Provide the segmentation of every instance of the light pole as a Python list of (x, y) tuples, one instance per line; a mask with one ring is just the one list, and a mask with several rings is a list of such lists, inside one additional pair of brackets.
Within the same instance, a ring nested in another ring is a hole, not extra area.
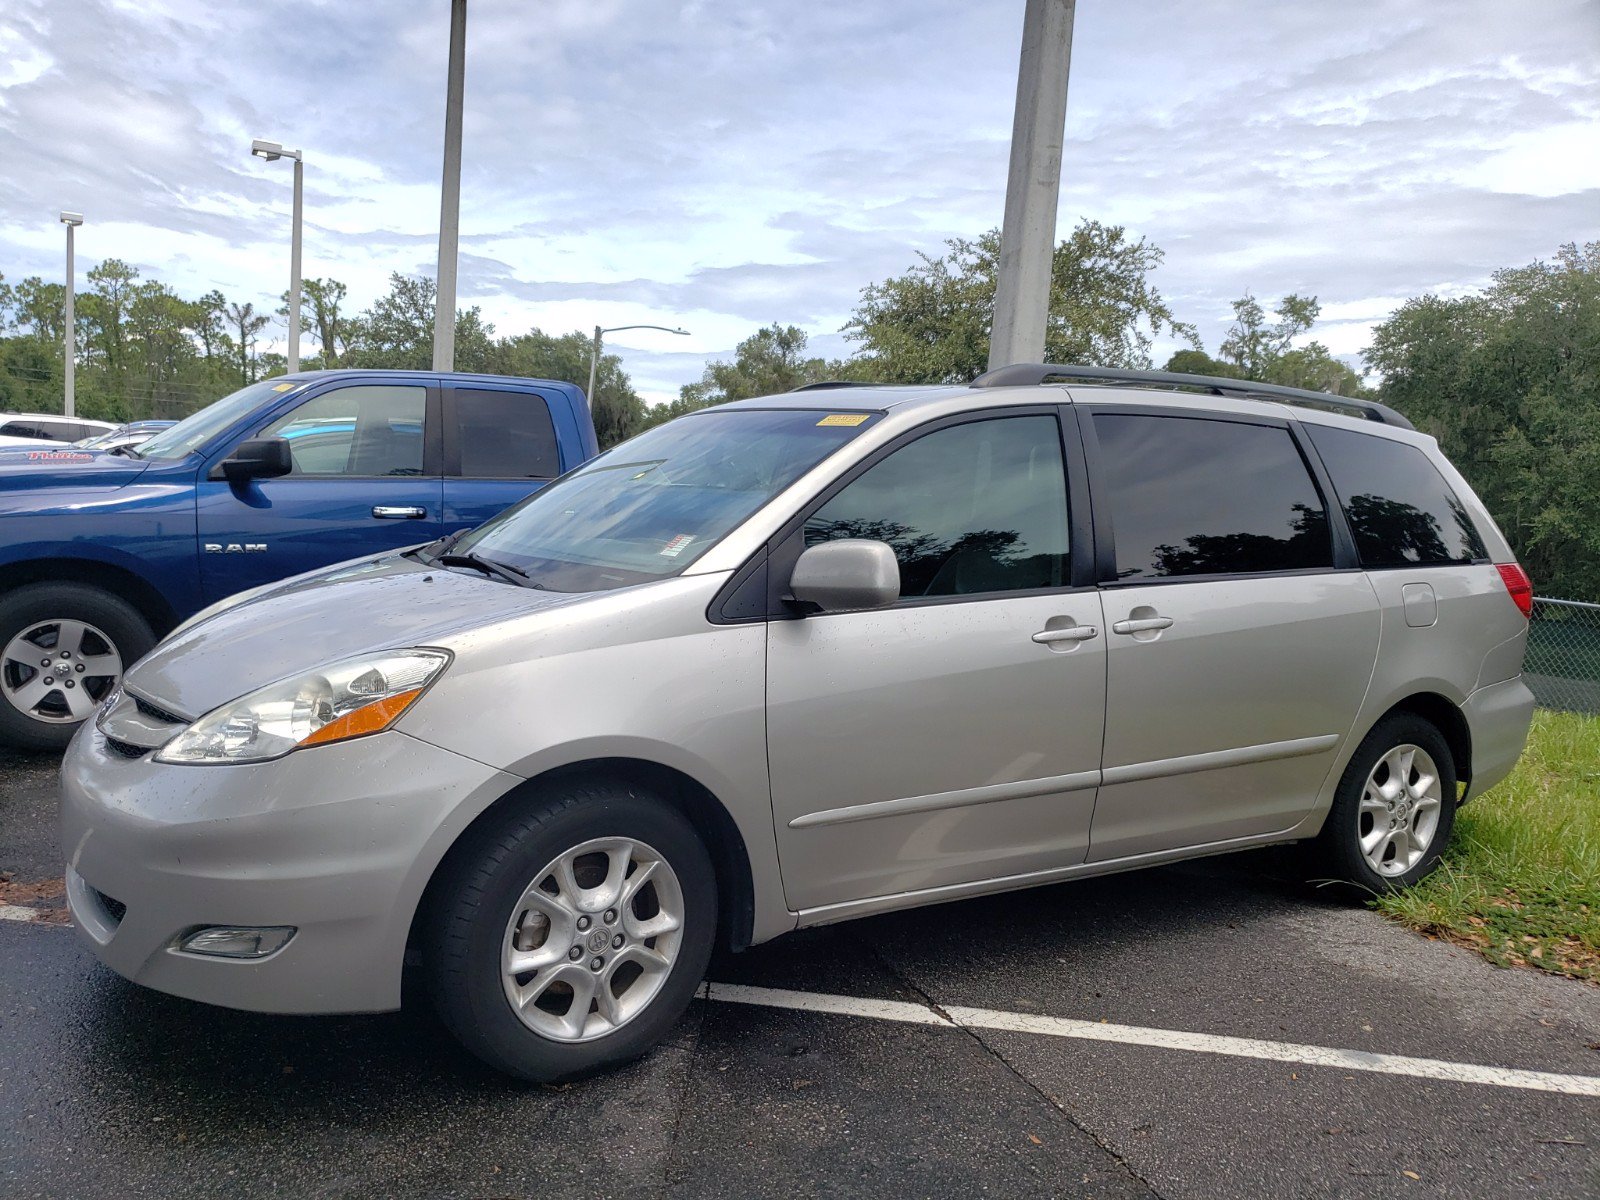
[(291, 245), (291, 278), (288, 317), (287, 371), (291, 373), (298, 371), (300, 331), (303, 157), (301, 150), (287, 150), (281, 144), (257, 139), (252, 142), (251, 154), (270, 162), (283, 158), (293, 159), (293, 191)]
[(59, 221), (66, 226), (66, 262), (64, 316), (64, 363), (65, 367), (64, 404), (64, 416), (71, 417), (75, 415), (75, 259), (74, 230), (83, 223), (82, 213), (60, 211)]
[(432, 366), (435, 371), (448, 372), (454, 370), (454, 351), (464, 84), (466, 0), (452, 0), (448, 65), (444, 155), (441, 191), (441, 209), (436, 286), (436, 302)]
[(620, 327), (603, 328), (597, 325), (594, 332), (588, 387), (586, 394), (587, 404), (592, 414), (594, 406), (594, 396), (603, 335), (607, 333), (638, 329), (646, 329), (657, 330), (677, 335), (688, 336), (690, 331), (680, 328), (672, 328), (648, 324), (639, 324)]
[(1075, 0), (1026, 0), (1013, 131), (988, 364), (989, 371), (1015, 363), (1044, 361), (1056, 217), (1061, 171)]

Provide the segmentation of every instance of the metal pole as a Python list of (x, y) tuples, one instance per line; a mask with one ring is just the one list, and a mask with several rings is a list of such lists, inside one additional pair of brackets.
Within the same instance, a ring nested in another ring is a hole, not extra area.
[(302, 256), (302, 201), (303, 161), (299, 155), (294, 158), (291, 251), (291, 279), (288, 320), (287, 370), (290, 374), (299, 370)]
[(454, 370), (454, 334), (456, 298), (465, 45), (466, 0), (452, 0), (444, 152), (433, 355), (433, 370), (446, 372)]
[(588, 386), (586, 393), (586, 399), (591, 415), (594, 409), (594, 396), (596, 385), (598, 364), (601, 351), (603, 329), (597, 325), (594, 331)]
[(65, 322), (64, 347), (65, 380), (64, 397), (64, 414), (68, 417), (75, 416), (75, 261), (74, 225), (68, 223), (66, 227), (66, 275), (64, 317)]
[(1061, 166), (1075, 0), (1027, 0), (1021, 51), (1011, 153), (988, 366), (990, 370), (1020, 362), (1041, 362), (1044, 356)]

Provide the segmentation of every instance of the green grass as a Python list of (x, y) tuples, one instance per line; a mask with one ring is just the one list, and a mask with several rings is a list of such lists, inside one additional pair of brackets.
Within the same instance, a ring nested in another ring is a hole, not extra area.
[(1459, 810), (1453, 843), (1438, 871), (1414, 889), (1373, 902), (1381, 912), (1413, 928), (1473, 948), (1498, 965), (1532, 967), (1600, 983), (1600, 717), (1537, 711), (1526, 751), (1510, 778)]

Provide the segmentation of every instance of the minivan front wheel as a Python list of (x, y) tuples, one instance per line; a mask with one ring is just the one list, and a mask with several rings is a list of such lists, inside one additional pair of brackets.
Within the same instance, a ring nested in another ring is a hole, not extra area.
[(468, 1049), (497, 1068), (530, 1081), (549, 1082), (586, 1075), (642, 1055), (667, 1033), (687, 1007), (709, 961), (716, 925), (716, 880), (709, 856), (689, 822), (672, 806), (623, 784), (575, 784), (533, 810), (519, 811), (463, 845), (434, 895), (435, 910), (424, 951), (432, 996), (446, 1024)]
[(1318, 841), (1323, 862), (1336, 878), (1366, 893), (1381, 894), (1411, 886), (1435, 870), (1453, 831), (1457, 793), (1456, 768), (1448, 743), (1432, 723), (1412, 714), (1399, 713), (1385, 719), (1368, 734), (1347, 767)]

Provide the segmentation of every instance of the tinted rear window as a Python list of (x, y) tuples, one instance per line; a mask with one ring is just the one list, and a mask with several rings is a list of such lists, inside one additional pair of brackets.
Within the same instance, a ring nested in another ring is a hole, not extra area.
[(454, 394), (454, 423), (460, 475), (467, 478), (553, 478), (561, 473), (555, 433), (546, 402), (537, 395), (502, 391), (457, 389)]
[(1362, 566), (1373, 567), (1466, 563), (1487, 558), (1486, 549), (1465, 508), (1425, 453), (1415, 446), (1381, 437), (1306, 423), (1306, 428), (1330, 475), (1353, 534)]
[(1097, 413), (1094, 418), (1108, 492), (1119, 578), (1138, 579), (1313, 569), (1332, 566), (1331, 543), (1325, 508), (1291, 434), (1282, 427), (1230, 421), (1134, 414)]

